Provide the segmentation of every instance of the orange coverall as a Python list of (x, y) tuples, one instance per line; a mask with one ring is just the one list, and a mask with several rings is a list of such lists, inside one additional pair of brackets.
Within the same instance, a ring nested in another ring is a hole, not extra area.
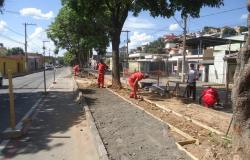
[(73, 68), (74, 72), (74, 76), (77, 76), (79, 72), (80, 68), (79, 70), (79, 65), (75, 65)]
[(207, 107), (211, 107), (215, 105), (214, 104), (218, 101), (219, 97), (219, 96), (216, 89), (210, 87), (208, 88), (204, 90), (203, 90), (201, 98), (202, 98), (202, 100), (203, 104)]
[(104, 87), (104, 78), (105, 70), (109, 67), (104, 63), (99, 63), (97, 64), (98, 74), (98, 87)]
[(137, 98), (137, 93), (136, 95), (138, 88), (138, 81), (142, 80), (144, 76), (142, 72), (136, 72), (132, 74), (128, 79), (129, 84), (131, 88), (130, 97), (131, 98)]

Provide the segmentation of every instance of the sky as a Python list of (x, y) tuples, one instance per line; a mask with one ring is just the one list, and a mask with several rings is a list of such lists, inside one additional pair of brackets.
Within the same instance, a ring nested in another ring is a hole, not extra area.
[[(0, 43), (4, 43), (4, 46), (8, 48), (15, 47), (20, 47), (24, 48), (24, 23), (35, 24), (35, 25), (27, 25), (28, 45), (28, 52), (37, 52), (42, 53), (42, 41), (49, 40), (46, 35), (45, 31), (54, 19), (62, 6), (60, 0), (6, 0), (4, 8), (4, 13), (0, 15)], [(129, 50), (140, 45), (146, 44), (166, 34), (181, 34), (183, 31), (176, 21), (181, 22), (181, 18), (179, 13), (176, 13), (175, 16), (168, 19), (159, 17), (155, 18), (151, 17), (148, 12), (142, 12), (135, 18), (130, 12), (122, 30), (129, 31)], [(200, 14), (201, 18), (188, 18), (188, 32), (200, 31), (205, 26), (210, 26), (219, 27), (228, 26), (233, 27), (239, 25), (247, 25), (247, 17), (246, 0), (224, 0), (224, 5), (219, 8), (202, 8)], [(46, 54), (47, 56), (50, 48), (51, 54), (55, 48), (52, 41), (45, 43), (47, 49)], [(124, 31), (121, 35), (121, 42), (120, 46), (126, 45), (126, 40), (127, 36)], [(60, 50), (59, 55), (63, 54), (65, 50)], [(111, 51), (111, 46), (106, 50)]]

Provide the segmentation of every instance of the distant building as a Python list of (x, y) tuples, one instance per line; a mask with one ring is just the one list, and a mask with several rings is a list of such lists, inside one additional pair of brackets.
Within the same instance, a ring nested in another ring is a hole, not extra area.
[(34, 71), (42, 69), (43, 65), (43, 56), (42, 54), (34, 53), (30, 53), (26, 54), (28, 55), (28, 67), (29, 71)]

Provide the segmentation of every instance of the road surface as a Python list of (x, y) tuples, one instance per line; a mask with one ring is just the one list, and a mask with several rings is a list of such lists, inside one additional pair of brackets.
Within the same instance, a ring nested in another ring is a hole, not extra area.
[[(14, 95), (15, 99), (16, 123), (17, 122), (18, 123), (21, 119), (29, 110), (36, 102), (42, 95), (44, 91), (44, 85), (43, 72), (37, 72), (39, 73), (35, 73), (20, 77), (13, 78)], [(0, 88), (0, 132), (3, 132), (9, 125), (9, 102), (8, 79), (4, 79), (3, 82), (3, 87)], [(48, 70), (50, 71), (46, 71), (46, 79), (47, 87), (46, 86), (47, 90), (49, 87), (53, 82), (54, 78), (54, 74), (53, 70)], [(58, 68), (56, 72), (56, 76), (63, 73), (65, 70), (65, 68)], [(1, 139), (0, 137), (0, 141), (1, 143)]]

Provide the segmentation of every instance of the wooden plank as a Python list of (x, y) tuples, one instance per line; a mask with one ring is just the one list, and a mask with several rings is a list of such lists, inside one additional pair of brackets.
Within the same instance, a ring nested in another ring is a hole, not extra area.
[(191, 118), (183, 115), (172, 110), (164, 107), (158, 104), (157, 104), (146, 98), (143, 99), (143, 100), (149, 103), (153, 104), (162, 109), (170, 113), (172, 113), (176, 115), (177, 116), (182, 117), (187, 120), (201, 127), (206, 129), (219, 135), (224, 135), (224, 133), (206, 125)]
[(197, 158), (189, 152), (179, 144), (176, 142), (177, 148), (180, 150), (184, 151), (191, 159), (196, 160), (200, 160)]
[(179, 141), (178, 140), (178, 144), (180, 144), (182, 146), (189, 144), (197, 143), (197, 142), (194, 138), (193, 140)]

